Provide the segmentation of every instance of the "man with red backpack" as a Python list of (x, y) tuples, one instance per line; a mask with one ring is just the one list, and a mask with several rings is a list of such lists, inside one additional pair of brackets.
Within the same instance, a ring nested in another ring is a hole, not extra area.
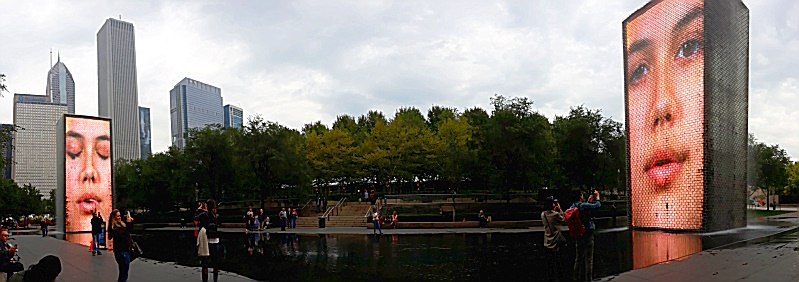
[[(576, 236), (575, 241), (576, 257), (573, 272), (573, 281), (592, 281), (594, 242), (594, 234), (595, 226), (591, 214), (592, 210), (598, 209), (601, 205), (599, 200), (600, 196), (597, 190), (593, 190), (586, 203), (583, 194), (579, 189), (574, 189), (571, 194), (572, 204), (569, 210), (576, 211), (574, 215), (578, 217), (585, 231), (580, 235)], [(573, 220), (567, 214), (567, 223)], [(574, 235), (571, 230), (571, 224), (569, 224), (570, 228), (570, 233)]]

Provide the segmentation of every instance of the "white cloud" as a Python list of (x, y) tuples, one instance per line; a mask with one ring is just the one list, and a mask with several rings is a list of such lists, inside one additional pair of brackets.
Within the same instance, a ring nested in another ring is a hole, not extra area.
[[(77, 1), (28, 2), (0, 0), (4, 12), (0, 20), (0, 72), (7, 73), (9, 92), (0, 101), (0, 122), (11, 123), (13, 92), (44, 94), (49, 49), (59, 50), (77, 82), (77, 113), (97, 115), (96, 33), (107, 17), (119, 17), (135, 24), (140, 105), (151, 108), (154, 152), (164, 151), (170, 143), (168, 91), (183, 77), (190, 77), (221, 88), (224, 102), (242, 106), (247, 116), (255, 114), (294, 128), (319, 120), (330, 125), (338, 114), (358, 116), (375, 109), (391, 117), (399, 107), (414, 106), (425, 112), (434, 104), (462, 109), (478, 106), (489, 111), (489, 98), (495, 94), (527, 97), (535, 102), (535, 108), (550, 118), (567, 114), (570, 107), (584, 104), (622, 122), (624, 114), (621, 42), (621, 21), (646, 1), (488, 1), (376, 1), (292, 2), (149, 1), (97, 3)], [(747, 2), (751, 12), (750, 129), (760, 140), (786, 148), (789, 153), (799, 154), (799, 140), (789, 133), (799, 131), (799, 123), (792, 107), (798, 104), (796, 66), (799, 62), (799, 6), (790, 0)]]

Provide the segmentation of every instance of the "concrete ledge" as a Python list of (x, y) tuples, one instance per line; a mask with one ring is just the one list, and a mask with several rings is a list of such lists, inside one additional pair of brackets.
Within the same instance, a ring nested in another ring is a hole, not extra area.
[[(464, 222), (399, 222), (396, 229), (435, 229), (458, 228), (479, 228), (478, 222), (474, 221), (468, 221)], [(486, 228), (523, 228), (538, 227), (542, 226), (541, 220), (527, 220), (525, 221), (497, 221), (489, 222), (486, 226)], [(373, 223), (366, 223), (365, 227), (369, 229), (374, 228)], [(388, 224), (384, 224), (380, 227), (387, 229), (392, 227)]]

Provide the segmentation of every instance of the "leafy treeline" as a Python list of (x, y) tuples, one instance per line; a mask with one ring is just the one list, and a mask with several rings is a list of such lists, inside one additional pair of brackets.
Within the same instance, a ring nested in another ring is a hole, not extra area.
[(306, 124), (301, 132), (255, 116), (241, 129), (222, 128), (217, 125), (190, 131), (185, 150), (171, 148), (146, 160), (122, 161), (116, 163), (115, 174), (118, 204), (131, 207), (143, 207), (155, 211), (168, 211), (199, 198), (211, 197), (228, 201), (276, 198), (300, 198), (317, 192), (355, 193), (359, 189), (375, 190), (377, 194), (390, 193), (436, 192), (443, 193), (476, 191), (494, 193), (506, 193), (517, 190), (530, 192), (547, 187), (553, 188), (590, 187), (624, 190), (625, 150), (622, 124), (601, 115), (600, 111), (577, 106), (566, 116), (557, 116), (553, 122), (532, 109), (532, 102), (526, 98), (508, 98), (497, 95), (491, 99), (491, 113), (477, 107), (461, 112), (454, 108), (434, 106), (425, 114), (413, 107), (398, 109), (391, 119), (378, 111), (371, 111), (358, 117), (340, 115), (331, 126), (318, 122)]

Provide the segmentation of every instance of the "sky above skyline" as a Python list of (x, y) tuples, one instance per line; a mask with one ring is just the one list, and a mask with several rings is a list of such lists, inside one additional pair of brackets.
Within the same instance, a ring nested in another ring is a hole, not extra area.
[[(243, 107), (245, 119), (256, 114), (299, 131), (304, 124), (319, 121), (330, 126), (338, 115), (360, 116), (371, 110), (381, 110), (389, 119), (401, 107), (416, 107), (425, 114), (434, 104), (463, 110), (477, 106), (490, 112), (490, 98), (495, 94), (511, 97), (526, 97), (535, 102), (533, 108), (551, 119), (568, 114), (570, 107), (581, 105), (602, 111), (603, 115), (624, 123), (622, 32), (622, 20), (648, 1), (609, 0), (603, 1), (227, 1), (97, 1), (46, 1), (38, 2), (0, 0), (4, 12), (0, 20), (0, 73), (6, 74), (8, 91), (0, 100), (0, 123), (13, 123), (13, 93), (44, 94), (52, 47), (54, 63), (58, 54), (74, 76), (76, 87), (76, 114), (97, 116), (97, 64), (96, 33), (109, 16), (131, 22), (135, 26), (139, 104), (151, 110), (153, 152), (163, 152), (170, 144), (169, 90), (185, 76), (222, 88), (223, 103)], [(750, 11), (749, 131), (764, 143), (781, 145), (795, 161), (799, 155), (799, 112), (792, 110), (799, 102), (799, 15), (799, 4), (791, 0), (744, 1)]]

